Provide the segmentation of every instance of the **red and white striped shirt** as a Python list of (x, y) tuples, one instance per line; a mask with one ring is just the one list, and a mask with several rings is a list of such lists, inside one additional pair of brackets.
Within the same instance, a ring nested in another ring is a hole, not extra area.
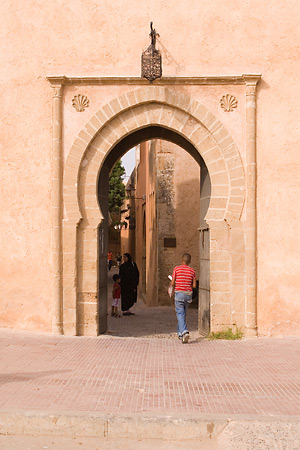
[(192, 292), (193, 288), (192, 289), (193, 281), (196, 277), (196, 275), (194, 269), (193, 269), (187, 265), (182, 264), (184, 265), (177, 266), (175, 267), (172, 275), (172, 279), (175, 280), (175, 293), (176, 291), (187, 292)]

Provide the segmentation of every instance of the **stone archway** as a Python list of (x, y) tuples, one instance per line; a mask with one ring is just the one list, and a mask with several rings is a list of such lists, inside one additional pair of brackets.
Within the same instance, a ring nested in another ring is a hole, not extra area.
[[(67, 158), (64, 175), (63, 188), (65, 215), (63, 222), (63, 316), (64, 330), (66, 334), (76, 334), (80, 323), (80, 334), (93, 335), (98, 334), (98, 301), (97, 296), (98, 286), (97, 257), (98, 227), (104, 217), (98, 205), (97, 194), (98, 175), (106, 157), (123, 138), (138, 130), (152, 126), (157, 126), (173, 131), (182, 136), (197, 150), (203, 159), (209, 172), (211, 183), (211, 200), (205, 220), (209, 224), (210, 232), (211, 267), (210, 276), (211, 298), (211, 320), (212, 330), (232, 325), (235, 321), (239, 326), (247, 326), (245, 315), (245, 293), (243, 299), (237, 297), (232, 278), (232, 268), (245, 254), (245, 232), (241, 218), (245, 197), (245, 180), (243, 167), (240, 155), (231, 137), (221, 122), (205, 107), (187, 96), (176, 93), (164, 87), (150, 86), (127, 93), (106, 105), (93, 116), (76, 138)], [(234, 311), (240, 306), (241, 313)]]

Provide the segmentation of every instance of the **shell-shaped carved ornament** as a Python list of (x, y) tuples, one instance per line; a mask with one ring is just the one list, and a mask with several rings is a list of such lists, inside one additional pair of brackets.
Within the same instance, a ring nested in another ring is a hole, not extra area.
[(75, 108), (77, 112), (81, 112), (85, 110), (89, 105), (89, 99), (85, 96), (81, 94), (78, 94), (77, 96), (76, 94), (72, 100), (72, 104), (74, 108)]
[(221, 108), (223, 108), (225, 112), (231, 112), (236, 108), (237, 108), (238, 101), (237, 100), (233, 95), (227, 94), (225, 96), (224, 94), (220, 100), (220, 104)]

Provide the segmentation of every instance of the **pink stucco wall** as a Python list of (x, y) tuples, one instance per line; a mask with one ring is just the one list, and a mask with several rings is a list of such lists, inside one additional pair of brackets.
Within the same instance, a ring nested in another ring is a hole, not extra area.
[[(42, 0), (8, 0), (0, 4), (1, 64), (0, 70), (1, 118), (0, 144), (1, 165), (0, 220), (1, 254), (0, 272), (1, 286), (1, 325), (29, 329), (50, 330), (52, 318), (50, 232), (51, 158), (51, 88), (45, 77), (53, 75), (82, 76), (140, 76), (140, 54), (148, 45), (149, 21), (153, 20), (160, 37), (158, 44), (163, 56), (163, 72), (165, 76), (237, 75), (244, 73), (262, 73), (263, 78), (258, 87), (257, 133), (258, 187), (258, 325), (261, 334), (299, 334), (300, 309), (299, 276), (300, 230), (299, 198), (300, 194), (299, 129), (300, 105), (298, 98), (300, 65), (300, 6), (298, 0), (269, 2), (251, 0), (247, 2), (216, 0), (201, 2), (197, 0), (179, 0), (175, 2), (161, 0), (101, 1), (87, 0), (46, 2)], [(239, 114), (226, 114), (219, 107), (219, 96), (230, 92), (230, 87), (195, 88), (190, 86), (178, 88), (212, 108), (230, 132), (244, 159), (243, 87), (233, 87), (239, 102)], [(94, 87), (84, 87), (84, 94), (92, 98), (90, 106), (84, 113), (76, 113), (69, 101), (80, 89), (68, 87), (65, 94), (65, 154), (81, 127), (102, 104), (133, 87), (103, 86), (100, 105)]]

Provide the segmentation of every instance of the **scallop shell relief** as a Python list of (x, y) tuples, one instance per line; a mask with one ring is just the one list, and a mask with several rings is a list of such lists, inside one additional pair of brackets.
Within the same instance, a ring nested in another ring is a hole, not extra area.
[(231, 112), (236, 108), (237, 108), (238, 101), (237, 101), (236, 97), (233, 96), (229, 94), (225, 95), (224, 94), (220, 100), (220, 104), (221, 108), (223, 108), (225, 112)]
[(85, 96), (81, 94), (79, 94), (75, 96), (74, 97), (72, 100), (72, 104), (76, 111), (81, 112), (85, 110), (89, 105), (89, 99)]

